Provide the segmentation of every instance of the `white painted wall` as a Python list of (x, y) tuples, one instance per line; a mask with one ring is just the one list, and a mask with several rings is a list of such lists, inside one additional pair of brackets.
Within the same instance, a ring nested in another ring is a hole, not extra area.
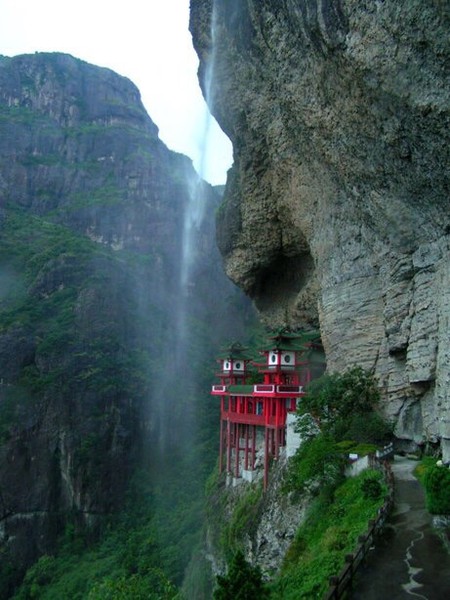
[(287, 458), (292, 457), (300, 446), (301, 442), (301, 438), (299, 433), (295, 432), (294, 428), (296, 421), (296, 413), (288, 413), (286, 421), (286, 454)]

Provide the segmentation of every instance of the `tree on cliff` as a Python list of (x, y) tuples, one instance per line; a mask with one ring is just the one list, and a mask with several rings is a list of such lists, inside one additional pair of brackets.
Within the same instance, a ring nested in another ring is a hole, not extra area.
[[(361, 442), (381, 443), (389, 437), (391, 431), (389, 426), (376, 411), (379, 400), (379, 392), (373, 375), (356, 366), (342, 373), (327, 374), (313, 381), (308, 387), (306, 396), (302, 400), (298, 413), (300, 417), (307, 414), (311, 415), (320, 428), (321, 432), (330, 435), (337, 441), (349, 439)], [(304, 433), (309, 433), (302, 430), (302, 420), (299, 419), (299, 430)], [(310, 429), (310, 423), (303, 421)]]
[(269, 594), (263, 583), (260, 569), (251, 565), (246, 561), (242, 552), (238, 551), (233, 558), (230, 563), (227, 576), (217, 576), (217, 588), (214, 593), (214, 600), (258, 600), (268, 598)]

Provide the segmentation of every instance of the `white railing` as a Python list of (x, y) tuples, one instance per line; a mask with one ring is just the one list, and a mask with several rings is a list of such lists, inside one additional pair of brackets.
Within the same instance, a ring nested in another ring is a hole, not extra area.
[(223, 385), (213, 385), (212, 388), (212, 392), (225, 393), (227, 389), (227, 386)]
[(303, 386), (283, 385), (278, 385), (277, 388), (277, 392), (280, 393), (293, 393), (298, 394), (303, 393)]
[(392, 441), (391, 443), (385, 446), (381, 449), (377, 449), (375, 455), (376, 453), (376, 458), (380, 460), (388, 456), (392, 455), (394, 451), (393, 445)]
[(262, 394), (273, 393), (275, 392), (275, 385), (265, 384), (258, 384), (254, 385), (254, 393)]

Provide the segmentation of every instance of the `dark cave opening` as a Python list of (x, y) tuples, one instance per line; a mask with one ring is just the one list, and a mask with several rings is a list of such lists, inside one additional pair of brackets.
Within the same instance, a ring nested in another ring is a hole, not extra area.
[(310, 253), (307, 251), (291, 256), (286, 256), (282, 254), (277, 255), (272, 262), (258, 273), (255, 283), (250, 292), (250, 296), (254, 299), (257, 309), (263, 312), (277, 305), (283, 304), (287, 306), (296, 299), (299, 293), (305, 286), (309, 280), (314, 270), (314, 262)]

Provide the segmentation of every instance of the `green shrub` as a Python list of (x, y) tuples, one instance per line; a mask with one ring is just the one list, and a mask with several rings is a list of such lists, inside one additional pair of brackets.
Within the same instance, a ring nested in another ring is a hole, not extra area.
[(326, 374), (310, 383), (307, 392), (300, 405), (298, 411), (297, 429), (307, 438), (312, 426), (304, 416), (311, 415), (322, 432), (332, 436), (336, 441), (353, 440), (359, 443), (369, 443), (382, 444), (389, 440), (392, 434), (392, 428), (376, 411), (379, 398), (379, 392), (373, 376), (359, 367), (355, 367), (343, 373)]
[(245, 533), (251, 533), (254, 526), (257, 522), (262, 496), (262, 485), (260, 484), (251, 487), (246, 494), (242, 495), (239, 500), (228, 523), (223, 528), (220, 540), (221, 545), (227, 557), (232, 553), (238, 551), (242, 538)]
[(262, 577), (260, 569), (251, 565), (246, 561), (242, 552), (238, 551), (230, 562), (227, 575), (217, 577), (217, 588), (214, 592), (214, 600), (259, 600), (268, 597), (268, 591), (262, 581)]
[(16, 572), (10, 552), (6, 544), (0, 544), (0, 598), (9, 598), (11, 597), (16, 577)]
[(436, 458), (432, 456), (424, 456), (418, 465), (414, 468), (414, 474), (423, 486), (425, 485), (425, 477), (427, 472), (431, 469), (436, 466)]
[(335, 417), (344, 418), (350, 417), (357, 413), (363, 413), (370, 412), (377, 404), (379, 400), (379, 393), (373, 376), (358, 366), (341, 373), (327, 374), (311, 382), (307, 389), (307, 394), (301, 404), (301, 412), (309, 412), (319, 419), (323, 425), (327, 424), (331, 425)]
[(328, 435), (320, 434), (315, 437), (309, 439), (304, 442), (289, 463), (286, 479), (286, 489), (289, 491), (308, 491), (315, 494), (319, 491), (323, 491), (324, 487), (335, 487), (343, 478), (343, 474), (346, 461), (344, 456), (341, 451), (337, 448), (335, 440)]
[(377, 499), (381, 497), (383, 491), (380, 482), (376, 479), (366, 478), (368, 479), (363, 480), (361, 484), (361, 488), (364, 498), (369, 499)]
[(345, 440), (336, 443), (336, 447), (341, 451), (346, 454), (352, 453), (357, 454), (360, 456), (365, 456), (369, 454), (373, 454), (377, 449), (377, 445), (368, 443), (359, 443), (355, 441)]
[(336, 424), (335, 430), (335, 434), (338, 439), (353, 439), (360, 443), (373, 443), (382, 445), (390, 439), (392, 435), (392, 428), (377, 412), (366, 412), (361, 414), (357, 414), (350, 416)]
[(426, 473), (424, 479), (426, 494), (427, 508), (430, 513), (435, 514), (441, 514), (446, 515), (450, 514), (450, 469), (444, 466), (433, 466)]
[(33, 598), (38, 598), (42, 595), (42, 591), (46, 585), (50, 584), (55, 576), (56, 573), (57, 563), (54, 557), (46, 555), (43, 555), (26, 573), (20, 592), (16, 596), (17, 600), (27, 600)]
[[(322, 597), (328, 587), (329, 577), (337, 574), (344, 565), (345, 555), (354, 551), (359, 536), (367, 531), (369, 519), (376, 517), (378, 509), (382, 504), (385, 487), (381, 481), (381, 475), (378, 471), (367, 470), (356, 477), (347, 479), (333, 491), (332, 495), (325, 496), (321, 494), (315, 499), (302, 526), (298, 529), (295, 539), (285, 556), (280, 577), (274, 581), (272, 597), (287, 600), (308, 600)], [(375, 488), (374, 482), (379, 484), (381, 494), (376, 498), (364, 496), (363, 488), (368, 487)], [(364, 484), (368, 480), (371, 484)]]
[(170, 600), (175, 598), (177, 594), (176, 588), (171, 584), (159, 569), (152, 569), (146, 576), (136, 574), (121, 577), (116, 579), (112, 578), (105, 578), (103, 582), (94, 586), (87, 597), (88, 600)]

